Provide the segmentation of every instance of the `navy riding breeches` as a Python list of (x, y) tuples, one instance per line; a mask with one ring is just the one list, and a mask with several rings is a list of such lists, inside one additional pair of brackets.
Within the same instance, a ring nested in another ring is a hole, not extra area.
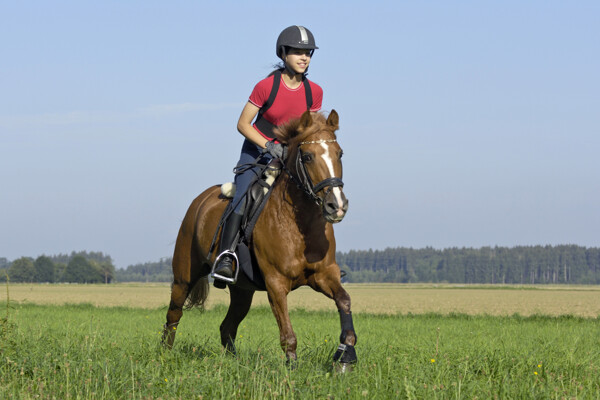
[[(261, 154), (263, 149), (246, 139), (243, 144), (239, 160), (235, 169), (236, 175), (234, 180), (236, 187), (235, 194), (232, 201), (232, 205), (235, 207), (234, 212), (238, 214), (243, 214), (244, 211), (245, 201), (244, 197), (251, 183), (258, 179), (263, 169), (259, 166), (251, 166)], [(272, 158), (272, 156), (266, 152), (258, 162), (262, 165), (266, 165)]]

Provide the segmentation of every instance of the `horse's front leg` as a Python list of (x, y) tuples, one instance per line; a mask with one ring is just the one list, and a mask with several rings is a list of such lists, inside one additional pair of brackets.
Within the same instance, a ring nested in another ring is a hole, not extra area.
[(334, 362), (339, 362), (338, 370), (346, 371), (353, 364), (357, 362), (357, 355), (354, 347), (357, 341), (357, 336), (354, 329), (351, 308), (351, 300), (349, 295), (343, 287), (340, 280), (339, 266), (335, 264), (314, 275), (314, 288), (335, 301), (340, 317), (341, 330), (340, 339), (340, 343), (333, 358)]
[(288, 362), (294, 362), (297, 358), (296, 352), (297, 344), (296, 336), (293, 330), (289, 316), (287, 301), (287, 295), (290, 290), (290, 283), (283, 277), (280, 279), (269, 279), (266, 283), (269, 302), (278, 325), (280, 333), (280, 345), (287, 358)]

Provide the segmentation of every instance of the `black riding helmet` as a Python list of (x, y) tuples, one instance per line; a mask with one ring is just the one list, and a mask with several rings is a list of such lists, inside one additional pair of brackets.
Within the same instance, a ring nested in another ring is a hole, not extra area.
[(307, 49), (311, 50), (311, 56), (317, 47), (315, 41), (313, 34), (306, 28), (302, 26), (293, 25), (283, 30), (278, 37), (276, 45), (276, 51), (277, 57), (285, 61), (286, 47), (301, 49)]

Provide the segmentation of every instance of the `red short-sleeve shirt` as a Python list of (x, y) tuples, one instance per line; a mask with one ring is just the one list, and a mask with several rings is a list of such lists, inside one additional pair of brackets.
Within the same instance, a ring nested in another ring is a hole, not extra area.
[[(320, 110), (322, 105), (323, 91), (321, 87), (315, 83), (306, 79), (304, 83), (295, 89), (290, 89), (285, 83), (282, 78), (280, 84), (275, 100), (270, 108), (263, 114), (263, 118), (265, 118), (274, 125), (279, 126), (295, 118), (299, 118), (306, 110), (306, 96), (304, 88), (304, 84), (309, 83), (312, 91), (313, 103), (310, 111), (315, 112)], [(250, 102), (260, 108), (267, 102), (272, 89), (274, 76), (273, 75), (264, 79), (257, 83), (252, 92), (249, 99)], [(258, 129), (255, 123), (254, 127), (262, 136), (268, 137)]]

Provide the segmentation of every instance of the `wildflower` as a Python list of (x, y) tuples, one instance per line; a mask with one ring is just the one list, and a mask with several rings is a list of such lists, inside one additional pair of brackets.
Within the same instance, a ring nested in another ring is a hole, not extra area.
[(541, 368), (543, 366), (540, 364), (538, 364), (538, 368)]
[(536, 371), (534, 371), (534, 375), (538, 375), (538, 372)]
[(430, 363), (435, 363), (436, 360), (432, 358), (430, 361), (432, 362)]
[(166, 378), (163, 379), (165, 380), (163, 381), (168, 382), (168, 379)]

